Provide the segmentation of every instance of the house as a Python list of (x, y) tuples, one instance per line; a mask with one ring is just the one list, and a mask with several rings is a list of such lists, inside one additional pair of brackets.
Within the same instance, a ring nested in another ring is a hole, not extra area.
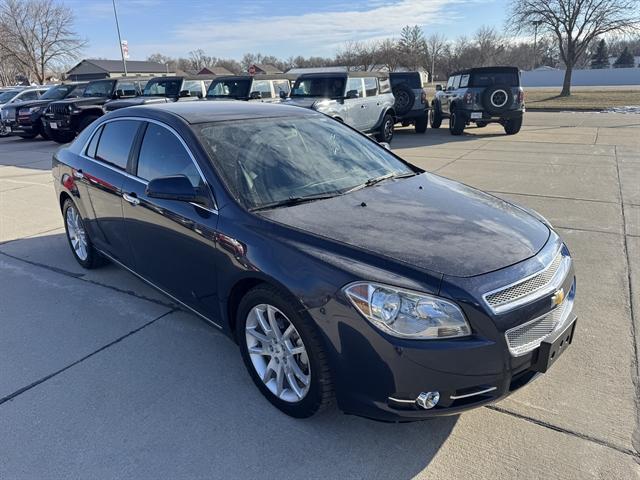
[(279, 74), (284, 73), (273, 65), (269, 64), (251, 64), (247, 70), (250, 75), (273, 74)]
[(196, 75), (203, 75), (224, 76), (230, 76), (235, 74), (224, 67), (218, 66), (214, 66), (212, 67), (205, 67), (200, 70)]
[[(86, 81), (121, 77), (125, 75), (122, 60), (85, 59), (69, 70), (66, 74), (67, 79), (73, 81)], [(164, 76), (171, 73), (167, 65), (156, 62), (128, 60), (126, 63), (127, 67), (127, 76)]]

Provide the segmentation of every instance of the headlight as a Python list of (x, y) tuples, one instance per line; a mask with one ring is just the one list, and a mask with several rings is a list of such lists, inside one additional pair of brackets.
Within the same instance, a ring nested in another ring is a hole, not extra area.
[(33, 106), (35, 107), (30, 107), (28, 110), (30, 115), (31, 114), (36, 113), (41, 111), (44, 108), (41, 106)]
[(418, 339), (439, 339), (466, 336), (471, 334), (471, 330), (462, 311), (456, 304), (441, 298), (423, 293), (415, 292), (385, 285), (367, 282), (356, 282), (346, 286), (343, 290), (349, 300), (364, 317), (381, 330), (395, 337)]

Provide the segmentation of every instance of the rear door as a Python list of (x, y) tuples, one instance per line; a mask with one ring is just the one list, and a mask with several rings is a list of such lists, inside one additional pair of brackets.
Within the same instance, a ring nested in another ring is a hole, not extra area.
[(364, 83), (364, 91), (365, 95), (364, 102), (366, 106), (363, 110), (364, 114), (365, 130), (371, 130), (376, 127), (381, 117), (382, 110), (384, 107), (379, 96), (378, 78), (374, 77), (366, 77), (363, 79)]
[(367, 109), (366, 100), (364, 97), (364, 86), (362, 78), (349, 77), (347, 80), (347, 85), (345, 90), (345, 94), (351, 91), (355, 91), (359, 94), (357, 98), (344, 98), (344, 105), (346, 108), (345, 122), (358, 130), (365, 130), (367, 123), (365, 110)]
[(446, 91), (444, 93), (444, 100), (442, 103), (442, 111), (447, 114), (450, 113), (450, 107), (451, 103), (455, 100), (456, 96), (456, 90), (460, 83), (461, 75), (456, 75), (449, 78), (447, 85)]
[[(216, 229), (218, 217), (210, 190), (192, 154), (177, 132), (162, 123), (149, 122), (140, 141), (137, 153), (124, 187), (123, 213), (135, 263), (135, 271), (152, 283), (190, 307), (214, 321), (219, 315), (217, 289), (217, 268), (220, 260), (216, 250)], [(193, 185), (209, 196), (211, 204), (208, 208), (181, 201), (152, 198), (146, 194), (146, 187), (149, 181), (159, 177), (184, 174)]]
[(84, 188), (89, 201), (85, 202), (89, 221), (90, 235), (96, 247), (128, 266), (131, 266), (131, 252), (127, 235), (124, 228), (122, 210), (122, 188), (127, 175), (126, 171), (132, 152), (132, 147), (142, 123), (135, 120), (118, 120), (103, 123), (94, 133), (83, 154), (84, 161), (81, 169), (75, 172), (76, 181)]

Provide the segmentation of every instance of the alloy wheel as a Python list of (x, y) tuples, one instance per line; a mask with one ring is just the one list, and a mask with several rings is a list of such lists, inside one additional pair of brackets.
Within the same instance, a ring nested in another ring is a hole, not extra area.
[(78, 212), (74, 206), (69, 206), (66, 211), (65, 218), (69, 240), (74, 251), (78, 258), (83, 261), (87, 260), (88, 256), (88, 246), (86, 233), (81, 219)]
[(253, 307), (247, 315), (245, 331), (245, 339), (251, 363), (259, 377), (267, 388), (278, 398), (289, 403), (295, 403), (301, 401), (308, 393), (311, 382), (311, 373), (310, 364), (306, 348), (298, 331), (293, 324), (282, 311), (269, 304), (260, 304)]

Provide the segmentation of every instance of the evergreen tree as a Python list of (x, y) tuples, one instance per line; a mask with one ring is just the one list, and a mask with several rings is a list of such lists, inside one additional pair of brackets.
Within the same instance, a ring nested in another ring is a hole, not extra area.
[(402, 29), (399, 44), (399, 50), (401, 54), (401, 61), (404, 66), (412, 70), (416, 70), (426, 65), (426, 57), (427, 45), (421, 28), (417, 25), (413, 26), (406, 26)]
[(591, 58), (591, 69), (602, 69), (610, 67), (609, 60), (608, 49), (604, 39), (601, 39), (598, 43), (596, 51)]
[(614, 68), (630, 68), (634, 67), (634, 57), (626, 45), (623, 50), (615, 61), (614, 64)]

